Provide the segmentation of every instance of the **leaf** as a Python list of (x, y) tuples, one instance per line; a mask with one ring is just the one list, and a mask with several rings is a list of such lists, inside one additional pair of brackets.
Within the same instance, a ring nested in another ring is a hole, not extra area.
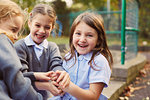
[(119, 97), (119, 100), (125, 100), (125, 98), (123, 97)]
[(137, 90), (144, 88), (146, 88), (146, 86), (138, 86), (140, 87), (136, 87), (135, 86), (134, 91)]
[(146, 77), (146, 73), (145, 69), (141, 69), (143, 70), (139, 70), (141, 71), (139, 72), (141, 76)]

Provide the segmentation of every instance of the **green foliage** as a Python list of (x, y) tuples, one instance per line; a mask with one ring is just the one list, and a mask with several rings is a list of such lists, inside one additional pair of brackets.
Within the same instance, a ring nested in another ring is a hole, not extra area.
[[(98, 0), (72, 0), (74, 1), (73, 10), (78, 10), (79, 11), (83, 10), (92, 9), (103, 10), (104, 6), (106, 6), (106, 4), (107, 0), (100, 0), (102, 1)], [(76, 8), (75, 9), (75, 7), (76, 7)]]
[(150, 9), (150, 0), (140, 0), (140, 4), (139, 17), (139, 28), (140, 30), (139, 35), (145, 38), (150, 38), (150, 27), (149, 29), (150, 25), (150, 15), (149, 17), (150, 13), (149, 11)]
[(57, 44), (69, 44), (69, 37), (63, 37), (65, 36), (59, 37), (55, 37), (55, 38), (50, 36), (47, 40), (50, 41), (55, 42)]
[[(70, 26), (70, 15), (68, 15), (72, 12), (84, 11), (90, 9), (102, 11), (107, 10), (107, 0), (73, 0), (73, 4), (71, 8), (67, 8), (66, 3), (64, 1), (60, 0), (53, 0), (53, 2), (48, 4), (53, 4), (57, 14), (59, 20), (62, 22), (63, 26), (62, 34), (66, 36), (70, 35), (69, 34)], [(150, 23), (150, 11), (149, 13), (150, 5), (150, 0), (136, 0), (140, 2), (139, 15), (139, 30), (140, 28), (139, 36), (142, 37), (150, 38), (150, 27), (149, 29)], [(14, 1), (20, 5), (23, 9), (28, 8), (28, 12), (30, 12), (36, 4), (40, 2), (44, 2), (46, 0), (12, 0)], [(120, 11), (121, 9), (121, 0), (110, 0), (110, 10), (113, 11)], [(25, 32), (29, 32), (27, 25), (25, 27)], [(130, 0), (126, 0), (128, 1)]]

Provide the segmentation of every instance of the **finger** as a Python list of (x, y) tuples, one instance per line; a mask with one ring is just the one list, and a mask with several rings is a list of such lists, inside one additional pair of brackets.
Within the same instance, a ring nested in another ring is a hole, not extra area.
[(53, 81), (52, 80), (52, 84), (57, 87), (59, 87), (59, 84), (57, 82)]
[(42, 80), (47, 81), (51, 80), (51, 78), (49, 77), (43, 77)]
[(57, 88), (56, 86), (54, 89), (55, 96), (56, 95), (60, 95), (62, 92), (62, 90)]
[(61, 84), (62, 89), (63, 89), (69, 86), (70, 82), (70, 80), (66, 80), (68, 81), (65, 81), (65, 83)]
[(42, 75), (39, 76), (38, 80), (48, 81), (52, 78), (46, 76), (42, 74)]
[(66, 72), (64, 71), (59, 72), (59, 74), (60, 74), (57, 80), (57, 82), (59, 82), (63, 79), (66, 74)]
[(55, 73), (54, 71), (50, 71), (45, 74), (50, 77), (54, 75), (52, 74), (56, 74)]
[(54, 76), (56, 77), (51, 77), (51, 79), (52, 81), (56, 81), (58, 77)]
[(70, 77), (68, 73), (64, 76), (64, 77), (62, 81), (61, 82), (61, 86), (64, 88), (68, 86), (70, 81)]

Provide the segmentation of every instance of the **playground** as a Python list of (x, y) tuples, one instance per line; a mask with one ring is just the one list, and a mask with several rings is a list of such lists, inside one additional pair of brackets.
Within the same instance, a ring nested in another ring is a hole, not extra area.
[[(149, 100), (150, 98), (150, 51), (150, 46), (148, 51), (147, 47), (145, 45), (148, 43), (144, 42), (142, 43), (146, 47), (140, 48), (139, 49), (138, 42), (139, 37), (138, 33), (140, 32), (139, 25), (139, 0), (122, 0), (117, 2), (119, 6), (117, 10), (112, 10), (110, 9), (111, 3), (110, 5), (110, 0), (104, 0), (106, 4), (107, 1), (107, 7), (102, 7), (98, 9), (88, 9), (89, 12), (90, 11), (94, 11), (98, 13), (103, 17), (104, 21), (105, 31), (106, 29), (107, 40), (109, 47), (113, 56), (114, 63), (113, 65), (111, 78), (109, 87), (105, 89), (104, 88), (103, 94), (109, 98), (109, 100)], [(52, 31), (51, 36), (48, 40), (48, 41), (52, 41), (57, 43), (59, 47), (62, 56), (64, 56), (64, 50), (68, 49), (69, 48), (68, 44), (69, 38), (68, 40), (69, 32), (70, 28), (73, 21), (79, 14), (87, 10), (79, 10), (77, 11), (73, 9), (74, 10), (70, 12), (67, 10), (69, 13), (65, 14), (61, 14), (61, 12), (57, 15), (58, 17), (56, 22), (56, 26), (55, 30)], [(59, 1), (58, 5), (63, 3), (60, 3), (61, 0), (58, 0)], [(62, 8), (63, 10), (63, 5)]]
[[(140, 83), (136, 84), (134, 82), (137, 78), (142, 77), (139, 79), (144, 80), (144, 78), (150, 78), (150, 74), (148, 71), (144, 74), (147, 74), (147, 77), (145, 77), (141, 76), (141, 70), (145, 68), (145, 65), (150, 66), (149, 62), (146, 61), (150, 61), (150, 56), (149, 52), (139, 53), (138, 50), (138, 34), (137, 34), (139, 30), (138, 27), (138, 13), (139, 9), (137, 0), (122, 0), (122, 7), (121, 11), (99, 11), (97, 12), (103, 16), (106, 29), (107, 37), (109, 45), (110, 48), (113, 56), (114, 62), (114, 63), (112, 71), (112, 75), (110, 83), (110, 85), (108, 88), (104, 89), (103, 94), (107, 96), (110, 100), (148, 100), (150, 99), (146, 99), (150, 97), (148, 90), (150, 87), (149, 85), (142, 87), (142, 81), (137, 81)], [(79, 14), (83, 12), (81, 11), (82, 12), (72, 13), (70, 15), (70, 25), (75, 17)], [(138, 89), (133, 91), (129, 91), (130, 89), (126, 92), (126, 88), (131, 88), (132, 84), (132, 88), (141, 86), (141, 88)], [(63, 49), (64, 49), (68, 47), (65, 43), (65, 45), (59, 45), (61, 49), (60, 49), (63, 53)], [(120, 41), (120, 44), (118, 44), (118, 41)], [(117, 40), (117, 44), (115, 44), (116, 42)], [(64, 54), (62, 53), (62, 57)], [(148, 81), (145, 82), (149, 82), (149, 79)]]

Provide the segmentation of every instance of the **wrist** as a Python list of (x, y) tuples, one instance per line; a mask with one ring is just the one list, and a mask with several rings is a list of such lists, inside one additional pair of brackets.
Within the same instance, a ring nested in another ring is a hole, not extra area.
[(71, 89), (73, 85), (74, 84), (70, 81), (69, 85), (63, 89), (63, 91), (68, 92), (68, 94)]

